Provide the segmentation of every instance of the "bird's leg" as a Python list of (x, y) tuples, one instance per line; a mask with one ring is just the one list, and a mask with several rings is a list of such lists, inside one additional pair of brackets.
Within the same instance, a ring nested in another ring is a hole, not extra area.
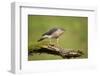
[(55, 44), (51, 41), (53, 40), (49, 39), (49, 45), (54, 46)]
[(57, 38), (56, 41), (57, 46), (59, 46), (59, 38)]
[(49, 39), (49, 44), (51, 44), (51, 39)]

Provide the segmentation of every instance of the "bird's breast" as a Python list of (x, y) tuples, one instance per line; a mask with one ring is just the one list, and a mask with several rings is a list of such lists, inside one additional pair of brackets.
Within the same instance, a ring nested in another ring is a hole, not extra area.
[(57, 31), (52, 34), (52, 38), (57, 38), (61, 35), (62, 35), (64, 31), (63, 31), (59, 29)]

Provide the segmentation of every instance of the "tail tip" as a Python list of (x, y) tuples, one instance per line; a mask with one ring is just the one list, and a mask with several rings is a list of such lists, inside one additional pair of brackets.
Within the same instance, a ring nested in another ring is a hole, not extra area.
[(38, 39), (40, 40), (36, 40), (39, 42), (45, 39), (43, 38)]

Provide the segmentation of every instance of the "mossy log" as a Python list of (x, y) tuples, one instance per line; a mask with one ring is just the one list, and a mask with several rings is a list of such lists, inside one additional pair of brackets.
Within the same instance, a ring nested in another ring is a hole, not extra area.
[(42, 46), (38, 49), (32, 49), (32, 51), (29, 51), (28, 55), (31, 55), (35, 53), (40, 53), (38, 54), (45, 53), (55, 55), (61, 56), (63, 58), (67, 58), (67, 59), (79, 57), (83, 55), (83, 52), (79, 50), (70, 49), (66, 49), (59, 47), (55, 45), (50, 44), (48, 45), (44, 45)]

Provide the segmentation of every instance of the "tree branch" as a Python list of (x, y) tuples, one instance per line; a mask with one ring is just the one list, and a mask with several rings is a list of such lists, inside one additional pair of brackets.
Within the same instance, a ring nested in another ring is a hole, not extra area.
[(39, 54), (44, 53), (51, 54), (61, 56), (63, 58), (67, 58), (67, 59), (79, 57), (83, 55), (83, 52), (79, 50), (70, 49), (66, 49), (59, 47), (58, 46), (49, 44), (49, 45), (40, 46), (42, 47), (38, 49), (32, 49), (32, 51), (28, 51), (30, 52), (27, 54), (32, 55), (34, 53), (41, 53)]

